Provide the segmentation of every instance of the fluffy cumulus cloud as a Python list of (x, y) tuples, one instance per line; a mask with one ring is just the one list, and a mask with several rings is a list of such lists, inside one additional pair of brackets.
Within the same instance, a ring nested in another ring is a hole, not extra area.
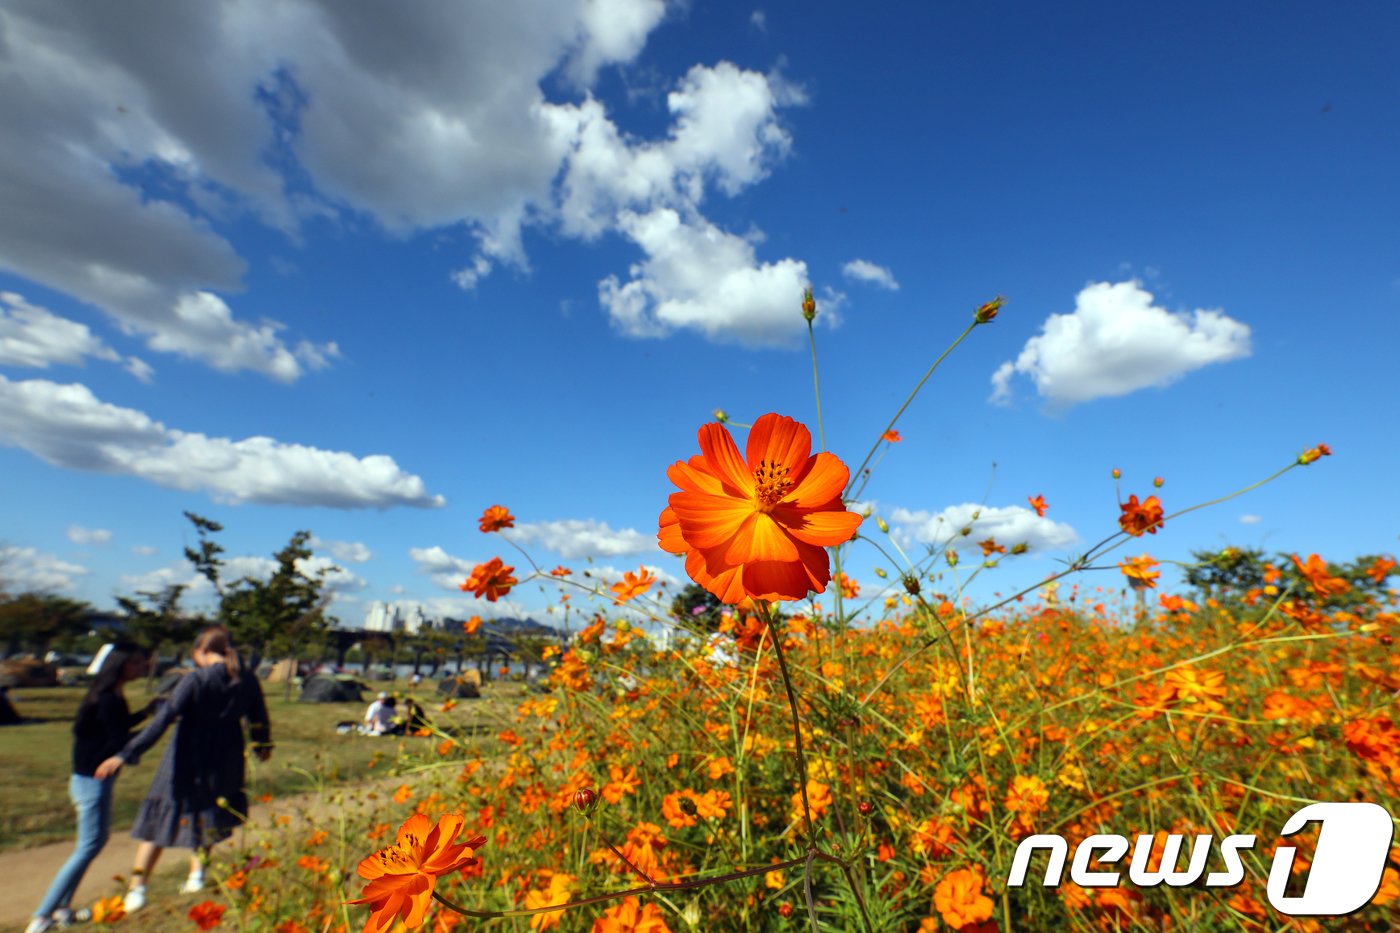
[[(1034, 510), (1020, 506), (995, 507), (965, 503), (948, 507), (936, 513), (924, 510), (893, 509), (889, 518), (893, 535), (903, 548), (930, 546), (941, 548), (950, 543), (954, 550), (982, 554), (978, 542), (991, 538), (1006, 548), (1025, 543), (1032, 554), (1062, 550), (1075, 543), (1078, 534), (1067, 524), (1037, 516)], [(967, 535), (962, 534), (963, 529), (971, 529)]]
[[(652, 140), (623, 134), (591, 90), (601, 69), (633, 61), (668, 11), (664, 0), (535, 0), (503, 5), (356, 6), (322, 0), (254, 0), (238, 4), (194, 4), (141, 17), (103, 4), (11, 4), (0, 12), (0, 120), (11, 143), (0, 154), (0, 267), (93, 304), (156, 351), (178, 354), (226, 371), (247, 370), (288, 382), (334, 359), (337, 346), (293, 335), (238, 295), (247, 266), (220, 229), (247, 216), (296, 240), (308, 218), (364, 217), (396, 235), (449, 226), (471, 230), (476, 249), (444, 272), (469, 289), (501, 263), (527, 269), (521, 230), (533, 224), (585, 239), (614, 231), (632, 240), (643, 254), (626, 281), (603, 279), (603, 307), (623, 333), (640, 337), (689, 328), (711, 339), (768, 345), (792, 340), (771, 316), (773, 300), (789, 305), (806, 281), (805, 265), (796, 259), (759, 260), (751, 237), (717, 229), (700, 211), (709, 191), (729, 197), (762, 180), (793, 146), (778, 114), (802, 101), (802, 93), (780, 77), (720, 62), (700, 64), (675, 77), (666, 97), (670, 125)], [(655, 232), (669, 222), (686, 241), (708, 245), (691, 271), (657, 243)], [(695, 271), (712, 277), (743, 312), (693, 286)], [(760, 288), (784, 296), (760, 301)]]
[(409, 555), (421, 573), (428, 574), (435, 584), (444, 589), (451, 591), (459, 591), (461, 583), (470, 575), (473, 569), (480, 561), (453, 556), (438, 545), (425, 548), (410, 548)]
[(63, 385), (44, 380), (10, 381), (0, 375), (0, 443), (24, 449), (51, 464), (71, 469), (130, 475), (174, 489), (206, 491), (218, 501), (325, 506), (338, 508), (441, 507), (446, 501), (428, 493), (421, 478), (403, 471), (390, 457), (383, 455), (356, 456), (351, 453), (283, 443), (264, 436), (235, 440), (170, 429), (139, 411), (102, 402), (84, 385)]
[(68, 527), (66, 534), (70, 541), (80, 545), (104, 545), (110, 542), (113, 533), (106, 529), (89, 529), (75, 524)]
[[(18, 366), (45, 369), (53, 365), (82, 365), (88, 357), (109, 362), (122, 362), (122, 357), (93, 333), (86, 325), (59, 316), (44, 308), (28, 303), (20, 294), (0, 291), (0, 365)], [(151, 367), (133, 356), (126, 363), (127, 370), (143, 381), (150, 381)]]
[(1189, 313), (1174, 313), (1153, 304), (1153, 295), (1137, 280), (1119, 283), (1091, 283), (1078, 294), (1074, 312), (1050, 315), (1038, 336), (1031, 338), (1014, 361), (1005, 361), (992, 377), (994, 403), (1010, 400), (1012, 379), (1017, 373), (1031, 378), (1039, 395), (1053, 407), (1064, 408), (1094, 399), (1124, 395), (1143, 388), (1164, 386), (1201, 367), (1245, 357), (1250, 354), (1250, 328), (1219, 311), (1198, 309)]
[(898, 290), (899, 286), (890, 269), (862, 259), (855, 259), (845, 264), (842, 268), (842, 273), (847, 279), (872, 284), (888, 290)]
[(323, 540), (313, 536), (307, 544), (314, 550), (324, 550), (338, 562), (353, 563), (366, 563), (373, 557), (372, 552), (366, 545), (360, 542), (350, 542), (335, 540)]
[(511, 532), (514, 538), (522, 544), (537, 544), (563, 558), (572, 560), (590, 557), (611, 557), (627, 554), (648, 554), (659, 550), (655, 533), (644, 533), (628, 528), (614, 530), (607, 523), (592, 519), (567, 519), (563, 520), (520, 524)]
[[(142, 573), (123, 575), (120, 579), (122, 588), (131, 592), (157, 593), (172, 585), (185, 587), (182, 598), (193, 603), (206, 603), (216, 597), (212, 584), (187, 562), (181, 561)], [(324, 555), (313, 555), (309, 558), (299, 559), (295, 562), (296, 570), (313, 579), (320, 575), (323, 582), (323, 593), (335, 599), (346, 599), (348, 594), (366, 589), (367, 582)], [(228, 585), (245, 578), (266, 582), (276, 571), (279, 563), (269, 557), (254, 555), (237, 555), (225, 558), (220, 573), (221, 582)]]
[(0, 546), (0, 590), (14, 593), (27, 591), (50, 592), (73, 591), (76, 585), (76, 578), (89, 573), (87, 568), (30, 547)]

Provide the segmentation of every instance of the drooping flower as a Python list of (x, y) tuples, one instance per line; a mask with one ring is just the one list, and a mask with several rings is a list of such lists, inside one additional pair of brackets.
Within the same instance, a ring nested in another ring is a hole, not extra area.
[(519, 581), (511, 575), (514, 570), (514, 566), (504, 565), (498, 556), (485, 563), (477, 565), (469, 577), (459, 586), (462, 591), (469, 591), (479, 598), (483, 596), (489, 601), (494, 601), (509, 593), (510, 589)]
[(514, 527), (514, 517), (505, 506), (494, 505), (487, 508), (481, 517), (479, 524), (480, 531), (487, 533), (498, 531), (507, 528)]
[(742, 456), (727, 429), (715, 422), (699, 429), (700, 455), (672, 465), (667, 474), (679, 488), (660, 517), (658, 539), (664, 551), (686, 555), (686, 573), (725, 604), (737, 604), (745, 600), (799, 600), (812, 591), (823, 593), (830, 579), (829, 557), (823, 548), (850, 541), (864, 517), (846, 509), (840, 497), (850, 474), (845, 464), (826, 451), (812, 455), (810, 431), (791, 418), (771, 413), (760, 416), (749, 433), (746, 456)]
[(188, 912), (188, 916), (201, 930), (206, 931), (218, 926), (226, 909), (224, 905), (218, 904), (207, 900), (193, 906)]
[(1140, 536), (1145, 533), (1154, 534), (1163, 526), (1164, 521), (1162, 505), (1157, 496), (1150, 496), (1139, 504), (1138, 497), (1130, 494), (1127, 502), (1120, 504), (1122, 512), (1119, 519), (1120, 526), (1124, 532), (1135, 537)]
[(1155, 588), (1157, 579), (1161, 576), (1160, 571), (1156, 570), (1160, 563), (1145, 554), (1138, 557), (1130, 558), (1118, 564), (1119, 568), (1124, 576), (1138, 585), (1145, 588)]
[(358, 875), (368, 881), (360, 899), (348, 902), (352, 904), (371, 904), (372, 910), (362, 933), (384, 933), (400, 918), (411, 928), (423, 924), (438, 878), (474, 864), (478, 861), (476, 851), (485, 845), (485, 837), (478, 836), (460, 843), (455, 842), (464, 825), (463, 816), (455, 813), (444, 814), (435, 826), (422, 813), (414, 813), (399, 829), (395, 844), (363, 859), (357, 869)]
[(1028, 501), (1031, 506), (1039, 517), (1044, 517), (1047, 509), (1047, 505), (1042, 495), (1039, 494), (1033, 497), (1028, 497)]
[(612, 585), (609, 590), (615, 594), (615, 603), (620, 605), (646, 592), (657, 579), (644, 566), (640, 566), (635, 574), (629, 571), (624, 573), (623, 580)]
[(934, 906), (948, 925), (956, 930), (991, 919), (994, 903), (984, 892), (984, 878), (980, 868), (963, 868), (951, 872), (940, 881), (934, 891)]

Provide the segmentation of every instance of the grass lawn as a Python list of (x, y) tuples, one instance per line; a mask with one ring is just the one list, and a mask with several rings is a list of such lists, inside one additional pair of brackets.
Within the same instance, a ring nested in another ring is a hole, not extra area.
[[(9, 696), (25, 723), (0, 728), (0, 762), (4, 763), (4, 779), (0, 784), (0, 851), (73, 839), (76, 819), (66, 791), (71, 770), (71, 721), (83, 693), (82, 687), (12, 688)], [(285, 699), (283, 685), (264, 685), (276, 749), (270, 762), (249, 761), (249, 794), (252, 799), (267, 795), (277, 798), (314, 789), (316, 777), (330, 785), (355, 783), (367, 778), (371, 759), (395, 758), (403, 744), (435, 741), (421, 738), (382, 738), (336, 734), (337, 722), (361, 719), (366, 704), (302, 703)], [(416, 695), (434, 722), (445, 729), (462, 729), (490, 734), (503, 727), (525, 691), (518, 683), (491, 683), (484, 686), (480, 700), (462, 700), (447, 713), (438, 712), (439, 699), (428, 689), (421, 688)], [(115, 786), (113, 826), (125, 829), (132, 821), (173, 730), (173, 726), (136, 768), (124, 769)], [(132, 709), (144, 705), (148, 697), (143, 683), (127, 686), (127, 698)]]

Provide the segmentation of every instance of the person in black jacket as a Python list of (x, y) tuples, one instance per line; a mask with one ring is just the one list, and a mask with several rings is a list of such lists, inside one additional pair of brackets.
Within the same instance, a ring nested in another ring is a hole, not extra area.
[(214, 625), (199, 634), (191, 654), (197, 668), (185, 676), (149, 725), (97, 768), (97, 776), (108, 777), (127, 764), (135, 764), (172, 724), (176, 726), (130, 834), (143, 843), (137, 850), (130, 888), (123, 903), (128, 914), (146, 906), (146, 881), (164, 847), (191, 848), (190, 874), (181, 893), (194, 893), (204, 888), (204, 865), (210, 847), (231, 834), (247, 815), (244, 721), (249, 724), (255, 754), (265, 762), (271, 753), (269, 717), (259, 683), (253, 672), (243, 670), (227, 629)]
[(68, 788), (78, 816), (78, 837), (74, 853), (59, 870), (25, 933), (43, 933), (57, 925), (65, 925), (75, 918), (70, 903), (88, 867), (105, 846), (109, 836), (114, 778), (100, 779), (94, 776), (99, 764), (130, 741), (133, 727), (153, 711), (160, 701), (154, 700), (141, 712), (130, 713), (123, 691), (124, 684), (146, 675), (149, 659), (145, 648), (130, 642), (118, 642), (107, 652), (100, 669), (80, 704), (73, 726), (72, 772)]

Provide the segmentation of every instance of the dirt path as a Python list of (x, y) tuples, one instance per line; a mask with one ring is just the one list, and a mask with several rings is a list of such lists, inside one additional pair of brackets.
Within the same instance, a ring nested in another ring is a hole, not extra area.
[[(69, 841), (0, 853), (0, 931), (22, 930), (60, 868), (72, 853), (75, 842)], [(100, 897), (124, 892), (126, 885), (115, 882), (114, 876), (129, 877), (138, 842), (129, 835), (130, 826), (113, 829), (107, 845), (88, 869), (73, 901), (75, 906), (89, 906)], [(153, 901), (175, 896), (189, 866), (188, 850), (168, 850), (161, 856), (150, 884)], [(307, 798), (287, 798), (267, 804), (253, 804), (250, 816), (254, 824), (269, 825), (272, 812), (287, 812), (314, 796)], [(194, 903), (195, 896), (183, 896)]]

